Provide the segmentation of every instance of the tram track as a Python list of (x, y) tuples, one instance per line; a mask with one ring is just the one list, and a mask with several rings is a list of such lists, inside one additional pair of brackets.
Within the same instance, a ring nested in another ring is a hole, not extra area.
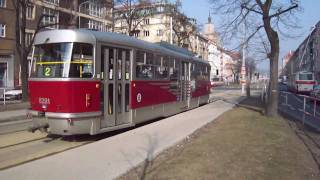
[(44, 137), (42, 138), (34, 139), (22, 142), (16, 143), (17, 144), (12, 144), (4, 146), (0, 146), (0, 150), (3, 149), (11, 147), (20, 145), (32, 142), (40, 140), (43, 140), (47, 138)]
[(1, 122), (0, 125), (0, 136), (12, 133), (23, 131), (27, 130), (30, 125), (32, 124), (32, 120), (26, 119), (22, 120), (17, 120), (5, 122)]
[(22, 131), (20, 132), (16, 132), (5, 134), (0, 135), (0, 170), (6, 169), (12, 167), (25, 163), (46, 157), (55, 154), (72, 149), (101, 139), (106, 136), (88, 136), (90, 135), (82, 136), (71, 136), (67, 137), (59, 136), (47, 135), (49, 134), (39, 132), (31, 133), (27, 131)]
[(107, 138), (111, 136), (116, 135), (125, 131), (130, 130), (128, 129), (120, 130), (101, 134), (93, 136), (87, 135), (65, 136), (47, 135), (49, 134), (39, 132), (31, 133), (27, 131), (18, 132), (0, 135), (0, 170), (6, 169), (12, 167), (29, 162), (46, 157), (69, 150)]

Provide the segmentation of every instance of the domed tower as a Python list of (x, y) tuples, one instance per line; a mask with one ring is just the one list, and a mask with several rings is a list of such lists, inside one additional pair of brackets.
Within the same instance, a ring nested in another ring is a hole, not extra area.
[(222, 48), (219, 48), (220, 45), (217, 33), (215, 31), (214, 24), (212, 23), (212, 19), (210, 15), (210, 10), (209, 13), (208, 21), (204, 26), (203, 32), (206, 37), (207, 37), (209, 41), (208, 50), (208, 60), (211, 66), (210, 79), (212, 81), (216, 81), (217, 79), (221, 79), (222, 73), (222, 59), (220, 49)]
[(218, 37), (216, 32), (215, 31), (214, 24), (212, 23), (212, 19), (210, 14), (210, 10), (209, 13), (208, 21), (204, 26), (204, 31), (203, 29), (204, 33), (203, 31), (204, 34), (209, 40), (210, 41), (213, 43), (218, 44)]

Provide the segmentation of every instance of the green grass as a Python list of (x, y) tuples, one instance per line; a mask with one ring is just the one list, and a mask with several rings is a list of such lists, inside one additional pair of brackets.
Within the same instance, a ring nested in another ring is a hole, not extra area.
[[(146, 166), (145, 163), (125, 175), (119, 179), (255, 179), (286, 179), (290, 180), (299, 179), (320, 179), (318, 169), (310, 154), (302, 143), (290, 128), (285, 120), (281, 118), (267, 118), (258, 112), (244, 108), (234, 108), (221, 116), (214, 122), (197, 131), (190, 139), (185, 141), (161, 154)], [(250, 100), (251, 106), (258, 102)]]

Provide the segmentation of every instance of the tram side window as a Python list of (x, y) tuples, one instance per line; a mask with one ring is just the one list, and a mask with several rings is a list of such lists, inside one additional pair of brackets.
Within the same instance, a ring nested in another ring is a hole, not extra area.
[(171, 56), (169, 63), (169, 72), (170, 80), (178, 80), (179, 70), (179, 63), (178, 63), (179, 61), (172, 57)]
[(156, 79), (167, 79), (168, 77), (169, 64), (169, 60), (167, 56), (156, 55), (155, 62), (155, 75)]
[(209, 81), (210, 79), (210, 66), (206, 65), (205, 68), (206, 66), (206, 80)]
[(125, 66), (125, 79), (128, 80), (130, 79), (130, 51), (126, 51)]
[(136, 54), (136, 76), (137, 78), (146, 79), (152, 79), (154, 76), (153, 56), (153, 54), (152, 53), (148, 53), (141, 51), (138, 50)]
[(202, 69), (201, 64), (197, 63), (195, 63), (195, 71), (196, 79), (198, 80), (202, 80)]
[(70, 68), (69, 77), (80, 78), (91, 78), (93, 74), (93, 49), (92, 45), (84, 43), (74, 43), (72, 57), (70, 65)]
[(193, 64), (195, 63), (191, 64), (191, 81), (193, 81), (197, 78), (196, 77), (195, 64)]

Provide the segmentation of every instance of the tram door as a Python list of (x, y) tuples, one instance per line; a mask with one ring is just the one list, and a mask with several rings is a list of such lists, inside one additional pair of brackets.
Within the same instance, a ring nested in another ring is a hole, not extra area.
[(108, 127), (130, 123), (129, 102), (130, 68), (130, 60), (132, 56), (132, 51), (125, 49), (109, 47), (103, 47), (104, 74), (103, 83), (104, 88), (103, 97), (104, 98), (103, 109), (104, 118), (101, 122), (101, 128)]
[(185, 102), (185, 106), (189, 107), (190, 105), (190, 95), (191, 91), (190, 86), (190, 66), (188, 62), (183, 62), (182, 60), (181, 68), (182, 72), (181, 70), (181, 100)]

